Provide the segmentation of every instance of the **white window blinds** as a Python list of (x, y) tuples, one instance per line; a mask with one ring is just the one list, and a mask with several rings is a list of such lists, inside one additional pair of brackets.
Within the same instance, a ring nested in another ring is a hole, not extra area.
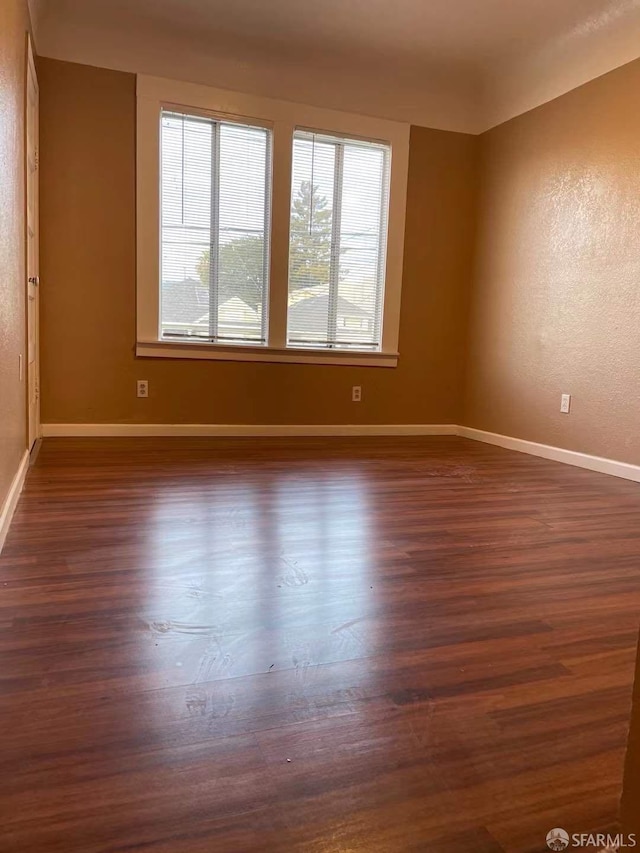
[(347, 139), (337, 136), (296, 130), (294, 134), (290, 235), (288, 310), (288, 346), (305, 348), (337, 348), (361, 350), (379, 350), (381, 346), (389, 189), (390, 146), (384, 144)]
[(268, 301), (271, 135), (267, 129), (163, 109), (161, 116), (161, 331), (163, 339), (195, 338), (218, 343), (264, 344), (266, 335), (266, 308)]

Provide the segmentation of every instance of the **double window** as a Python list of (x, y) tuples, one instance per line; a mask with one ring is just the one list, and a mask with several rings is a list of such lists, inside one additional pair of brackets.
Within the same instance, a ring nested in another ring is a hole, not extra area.
[[(171, 357), (220, 358), (392, 365), (396, 363), (408, 140), (407, 126), (238, 95), (150, 78), (138, 78), (138, 354)], [(226, 109), (229, 96), (238, 99), (243, 112)], [(381, 130), (380, 136), (368, 136), (366, 130)]]

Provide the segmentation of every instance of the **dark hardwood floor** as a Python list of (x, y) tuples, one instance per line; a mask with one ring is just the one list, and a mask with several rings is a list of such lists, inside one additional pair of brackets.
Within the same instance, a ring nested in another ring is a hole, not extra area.
[(440, 853), (546, 850), (545, 834), (556, 825), (573, 832), (610, 829), (616, 823), (640, 613), (640, 485), (457, 438), (371, 438), (363, 439), (46, 439), (28, 478), (0, 563), (0, 785), (2, 797), (1, 851), (200, 853), (215, 851), (426, 851)]

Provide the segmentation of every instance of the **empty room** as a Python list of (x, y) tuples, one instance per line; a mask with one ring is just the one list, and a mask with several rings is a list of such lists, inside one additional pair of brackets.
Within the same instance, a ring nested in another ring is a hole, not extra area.
[(12, 853), (291, 853), (532, 853), (573, 848), (614, 853), (640, 845), (640, 667), (635, 688), (640, 617), (640, 15), (639, 0), (323, 0), (0, 0), (0, 850)]

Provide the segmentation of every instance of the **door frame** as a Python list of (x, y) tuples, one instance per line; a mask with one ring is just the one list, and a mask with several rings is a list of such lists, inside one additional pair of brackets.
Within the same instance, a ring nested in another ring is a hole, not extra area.
[[(31, 33), (27, 32), (26, 43), (25, 79), (24, 94), (24, 159), (25, 177), (24, 182), (25, 206), (25, 342), (22, 371), (26, 387), (25, 401), (26, 407), (26, 444), (30, 452), (41, 435), (40, 398), (40, 345), (39, 276), (39, 88)], [(35, 212), (35, 271), (30, 271), (29, 248), (29, 223), (28, 214), (30, 181), (36, 181), (34, 206)], [(35, 170), (31, 174), (29, 166), (29, 124), (32, 119), (30, 108), (30, 86), (32, 82), (36, 93), (35, 124), (31, 138), (35, 141)], [(34, 290), (36, 302), (35, 310), (31, 319), (29, 309), (30, 285), (29, 276), (34, 274), (39, 281)], [(29, 337), (32, 330), (35, 337), (35, 354), (32, 368), (29, 362)], [(30, 403), (31, 375), (33, 371), (34, 377), (36, 401), (33, 418)], [(33, 322), (34, 330), (30, 329)]]

